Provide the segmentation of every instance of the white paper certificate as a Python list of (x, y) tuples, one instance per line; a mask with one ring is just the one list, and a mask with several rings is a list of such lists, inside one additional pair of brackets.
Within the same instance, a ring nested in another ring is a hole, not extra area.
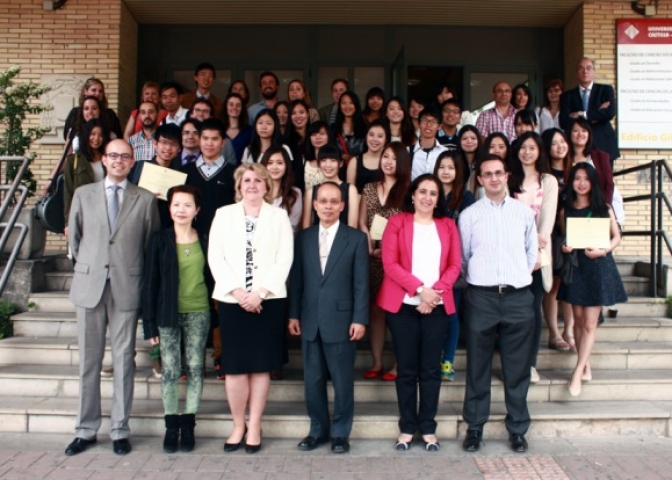
[(566, 245), (575, 249), (596, 248), (608, 248), (610, 245), (610, 218), (567, 218), (567, 225)]
[(159, 194), (158, 199), (167, 200), (167, 192), (171, 187), (179, 185), (185, 185), (187, 174), (173, 169), (163, 167), (147, 162), (143, 164), (141, 175), (137, 186), (144, 188), (155, 194)]
[(370, 235), (372, 240), (382, 240), (383, 234), (387, 224), (388, 220), (380, 215), (376, 214), (375, 213), (370, 230)]

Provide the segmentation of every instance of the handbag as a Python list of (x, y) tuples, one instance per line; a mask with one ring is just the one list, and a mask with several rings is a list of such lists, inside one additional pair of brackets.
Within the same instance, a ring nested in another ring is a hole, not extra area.
[(35, 217), (43, 228), (54, 233), (64, 233), (65, 225), (64, 202), (64, 173), (58, 174), (62, 169), (69, 150), (72, 144), (72, 137), (66, 147), (56, 170), (57, 177), (51, 184), (46, 194), (37, 201), (35, 207)]
[(573, 273), (574, 269), (578, 268), (578, 254), (576, 250), (566, 254), (562, 249), (562, 247), (565, 243), (565, 236), (558, 236), (553, 241), (553, 267), (556, 274), (560, 277), (563, 284), (566, 285), (571, 285)]

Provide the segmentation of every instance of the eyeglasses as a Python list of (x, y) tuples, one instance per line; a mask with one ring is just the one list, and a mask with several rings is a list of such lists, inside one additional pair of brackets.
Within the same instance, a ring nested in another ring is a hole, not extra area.
[(124, 153), (111, 152), (104, 155), (113, 161), (116, 161), (120, 159), (124, 161), (129, 161), (133, 159), (132, 154)]
[(461, 113), (462, 112), (458, 109), (444, 109), (443, 112), (444, 113), (457, 115)]
[(492, 172), (485, 172), (485, 173), (481, 175), (481, 177), (487, 180), (489, 180), (493, 178), (500, 178), (506, 175), (508, 173), (507, 172), (499, 170), (498, 171)]
[(158, 140), (158, 142), (159, 144), (170, 147), (178, 148), (181, 146), (177, 143), (162, 138)]
[(510, 89), (496, 89), (495, 92), (497, 94), (511, 94), (512, 92), (512, 90)]
[(430, 118), (421, 118), (419, 121), (420, 124), (434, 125), (438, 125), (438, 121), (436, 119)]

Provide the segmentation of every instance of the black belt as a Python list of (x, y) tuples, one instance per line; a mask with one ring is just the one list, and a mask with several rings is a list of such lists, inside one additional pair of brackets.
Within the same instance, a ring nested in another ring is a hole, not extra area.
[(478, 290), (489, 292), (497, 293), (501, 295), (503, 294), (512, 293), (523, 290), (529, 288), (528, 286), (517, 288), (510, 285), (481, 286), (469, 284), (469, 287)]

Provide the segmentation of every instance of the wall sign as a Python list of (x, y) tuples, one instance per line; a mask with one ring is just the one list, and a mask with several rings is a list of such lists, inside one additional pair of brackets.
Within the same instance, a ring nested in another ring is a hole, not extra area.
[(619, 146), (623, 148), (642, 149), (672, 149), (672, 19), (619, 19), (617, 24), (618, 124)]

